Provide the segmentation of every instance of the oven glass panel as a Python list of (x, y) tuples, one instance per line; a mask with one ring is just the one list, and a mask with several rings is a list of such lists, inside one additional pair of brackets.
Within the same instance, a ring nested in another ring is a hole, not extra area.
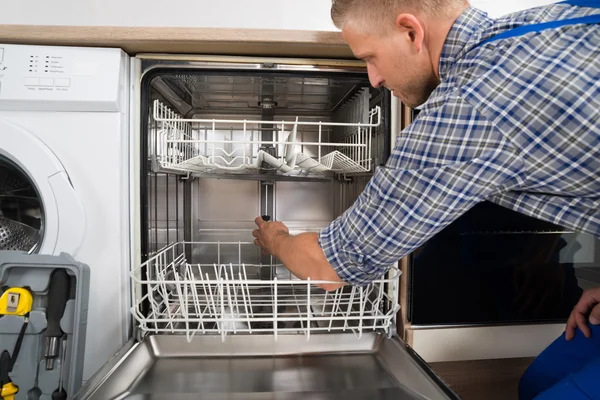
[(409, 319), (413, 325), (453, 325), (558, 322), (565, 321), (585, 288), (600, 286), (600, 241), (593, 236), (569, 231), (555, 225), (526, 216), (485, 201), (475, 207), (441, 232), (412, 254), (409, 272)]

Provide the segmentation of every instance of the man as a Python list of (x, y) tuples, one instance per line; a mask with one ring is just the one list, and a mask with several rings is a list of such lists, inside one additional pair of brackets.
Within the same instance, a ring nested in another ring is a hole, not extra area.
[(264, 252), (277, 256), (298, 278), (333, 282), (319, 285), (329, 291), (345, 284), (363, 285), (383, 275), (391, 265), (417, 248), (479, 202), (489, 201), (521, 213), (571, 229), (600, 237), (600, 22), (600, 0), (579, 0), (526, 10), (494, 21), (462, 0), (333, 0), (332, 18), (356, 56), (366, 62), (371, 83), (375, 87), (385, 86), (407, 106), (422, 108), (416, 120), (402, 132), (385, 167), (379, 168), (353, 206), (319, 233), (306, 233), (291, 237), (283, 223), (256, 219), (255, 242)]

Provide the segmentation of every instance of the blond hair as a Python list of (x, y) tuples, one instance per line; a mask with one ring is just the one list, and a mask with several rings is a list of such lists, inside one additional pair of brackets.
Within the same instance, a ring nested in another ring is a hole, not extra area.
[(342, 29), (348, 25), (365, 33), (381, 32), (392, 26), (397, 15), (404, 12), (439, 17), (449, 15), (467, 5), (469, 1), (463, 0), (332, 0), (331, 13), (331, 17), (335, 25), (338, 29)]

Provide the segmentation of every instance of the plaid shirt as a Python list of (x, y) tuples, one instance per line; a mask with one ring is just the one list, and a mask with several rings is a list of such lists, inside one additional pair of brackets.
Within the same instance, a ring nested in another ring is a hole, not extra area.
[(320, 232), (319, 243), (330, 263), (342, 279), (351, 284), (364, 285), (378, 278), (402, 257), (413, 251), (476, 204), (486, 200), (536, 218), (600, 237), (600, 25), (568, 26), (480, 44), (499, 33), (526, 24), (572, 18), (599, 13), (599, 9), (583, 8), (554, 4), (517, 13), (495, 20), (478, 10), (470, 7), (456, 20), (444, 43), (439, 70), (441, 83), (432, 94), (413, 123), (401, 132), (386, 166), (378, 168), (364, 191), (350, 209)]

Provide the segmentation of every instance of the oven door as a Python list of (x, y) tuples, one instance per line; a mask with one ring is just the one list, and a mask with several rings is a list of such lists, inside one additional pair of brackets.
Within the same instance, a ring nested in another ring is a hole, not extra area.
[(486, 202), (479, 204), (430, 240), (411, 256), (409, 274), (409, 297), (408, 318), (413, 327), (492, 325), (553, 323), (564, 324), (584, 289), (600, 286), (600, 240), (590, 235), (569, 231), (559, 226), (524, 215), (494, 204)]

